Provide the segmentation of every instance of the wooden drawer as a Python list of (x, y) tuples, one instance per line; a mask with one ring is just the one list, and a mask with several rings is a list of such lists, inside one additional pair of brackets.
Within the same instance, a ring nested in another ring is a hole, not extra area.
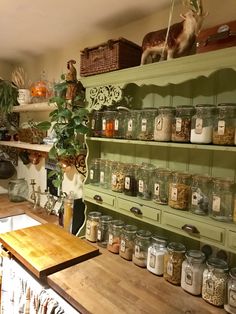
[(236, 232), (230, 231), (228, 231), (228, 247), (231, 249), (236, 251)]
[(92, 189), (86, 188), (86, 185), (84, 188), (84, 200), (106, 207), (114, 207), (115, 203), (115, 197), (111, 195), (98, 191)]
[(175, 232), (177, 231), (182, 234), (191, 236), (203, 241), (209, 241), (214, 242), (219, 244), (223, 244), (224, 243), (225, 235), (225, 229), (197, 221), (195, 221), (192, 219), (185, 218), (172, 213), (164, 212), (162, 215), (162, 224), (167, 227), (168, 227), (168, 229)]

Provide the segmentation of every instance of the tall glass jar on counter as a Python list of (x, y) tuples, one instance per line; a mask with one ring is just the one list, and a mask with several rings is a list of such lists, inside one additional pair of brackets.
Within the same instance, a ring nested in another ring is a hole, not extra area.
[(136, 237), (134, 242), (135, 244), (134, 249), (134, 253), (132, 257), (132, 260), (135, 265), (142, 267), (146, 267), (147, 263), (147, 260), (148, 248), (150, 244), (151, 234), (151, 232), (147, 230), (138, 230), (136, 234)]
[(94, 158), (96, 159), (92, 159), (90, 164), (89, 171), (89, 183), (93, 185), (97, 185), (97, 187), (100, 183), (100, 167), (101, 159), (99, 158)]
[(235, 134), (236, 120), (236, 104), (219, 104), (217, 107), (217, 115), (214, 122), (213, 127), (213, 144), (220, 145), (234, 145)]
[(97, 240), (97, 232), (99, 221), (100, 216), (102, 215), (101, 212), (99, 212), (93, 211), (88, 214), (86, 225), (86, 229), (85, 238), (91, 242), (96, 242)]
[(151, 239), (151, 243), (148, 249), (147, 264), (147, 269), (151, 272), (159, 276), (162, 276), (164, 272), (164, 255), (166, 254), (167, 250), (166, 248), (167, 244), (167, 239), (162, 237), (158, 235), (152, 235)]
[(234, 204), (234, 183), (231, 179), (223, 178), (214, 178), (213, 181), (212, 192), (211, 205), (210, 203), (211, 211), (211, 217), (217, 220), (228, 222), (232, 221), (233, 216)]
[(109, 224), (108, 234), (108, 238), (107, 249), (111, 252), (117, 254), (119, 253), (120, 245), (120, 237), (124, 226), (124, 222), (120, 220), (112, 220)]
[(203, 252), (196, 250), (189, 250), (191, 251), (187, 251), (185, 255), (186, 259), (184, 260), (182, 264), (181, 283), (181, 287), (186, 291), (194, 295), (200, 295), (202, 290), (202, 279), (203, 273), (205, 266), (204, 262), (205, 260), (205, 255)]
[(164, 278), (171, 283), (176, 285), (180, 285), (181, 281), (181, 273), (182, 263), (184, 259), (184, 255), (186, 251), (186, 249), (184, 245), (180, 243), (176, 242), (172, 242), (168, 244), (167, 248), (167, 252), (165, 256), (164, 257)]
[(126, 170), (125, 173), (124, 193), (126, 195), (133, 196), (137, 196), (138, 187), (137, 184), (137, 175), (140, 166), (135, 164), (127, 164)]
[(102, 121), (102, 137), (111, 138), (115, 137), (114, 136), (115, 122), (116, 111), (112, 111), (108, 110), (103, 112)]
[(208, 259), (206, 263), (207, 267), (204, 271), (203, 273), (202, 294), (202, 298), (206, 301), (213, 305), (218, 306), (222, 306), (224, 303), (226, 288), (226, 286), (228, 274), (227, 275), (228, 267), (227, 262), (219, 258), (215, 258), (213, 257)]
[(102, 247), (107, 247), (107, 245), (109, 237), (108, 228), (109, 230), (109, 223), (112, 221), (112, 217), (108, 215), (103, 215), (99, 217), (99, 221), (97, 229), (97, 244)]
[(102, 117), (103, 113), (102, 111), (94, 110), (90, 115), (90, 136), (99, 137), (103, 136), (102, 135)]
[(124, 131), (125, 129), (125, 134), (124, 138), (126, 139), (130, 139), (134, 140), (137, 139), (138, 122), (140, 114), (140, 110), (132, 110), (128, 112), (127, 111), (125, 122), (125, 126)]
[(154, 127), (154, 141), (171, 141), (172, 127), (172, 122), (174, 118), (175, 112), (175, 108), (168, 106), (162, 106), (158, 108), (158, 113), (156, 117), (155, 116)]
[(229, 277), (227, 282), (226, 295), (225, 301), (224, 308), (227, 312), (232, 314), (236, 314), (236, 268), (232, 268), (229, 272)]
[(191, 122), (191, 131), (190, 142), (193, 143), (198, 143), (207, 144), (212, 143), (213, 129), (213, 122), (215, 118), (216, 111), (216, 107), (214, 105), (210, 105), (198, 104), (200, 105), (196, 105), (196, 112), (194, 116), (192, 117)]
[(173, 173), (172, 174), (171, 181), (169, 185), (169, 190), (168, 205), (173, 208), (183, 210), (187, 210), (189, 206), (190, 196), (190, 192), (191, 176), (189, 173), (181, 172), (175, 172)]
[(153, 179), (153, 183), (152, 200), (155, 202), (159, 204), (168, 204), (168, 193), (169, 185), (172, 173), (171, 170), (163, 168), (157, 168), (154, 172)]
[(193, 106), (179, 106), (177, 107), (176, 108), (176, 112), (175, 117), (172, 122), (172, 133), (171, 140), (174, 142), (190, 142), (191, 126), (191, 120), (195, 110)]
[(119, 255), (123, 258), (131, 261), (134, 251), (134, 240), (136, 236), (137, 228), (135, 225), (125, 225), (121, 234), (121, 238), (119, 251)]
[(137, 139), (142, 140), (150, 141), (154, 139), (154, 124), (155, 118), (157, 114), (157, 109), (151, 108), (148, 108), (141, 110), (139, 117), (138, 123), (137, 134)]
[(154, 171), (155, 167), (151, 164), (144, 164), (146, 163), (142, 164), (138, 172), (138, 197), (145, 200), (150, 200), (152, 196), (152, 178)]
[(124, 191), (125, 179), (126, 168), (126, 164), (119, 162), (114, 162), (116, 163), (112, 163), (111, 186), (112, 191), (121, 193)]

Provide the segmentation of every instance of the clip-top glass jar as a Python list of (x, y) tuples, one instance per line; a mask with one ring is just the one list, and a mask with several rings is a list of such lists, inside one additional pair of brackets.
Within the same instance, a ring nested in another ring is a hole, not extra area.
[(137, 126), (140, 113), (140, 110), (131, 110), (126, 114), (125, 125), (125, 139), (137, 139)]
[(232, 268), (229, 273), (229, 276), (227, 284), (226, 297), (225, 301), (224, 308), (227, 312), (232, 314), (236, 314), (236, 268)]
[(112, 220), (112, 217), (108, 215), (103, 215), (99, 217), (99, 223), (97, 229), (97, 244), (102, 247), (107, 247), (108, 240), (109, 234), (108, 232), (109, 224)]
[(111, 185), (112, 192), (113, 191), (122, 193), (124, 190), (125, 180), (126, 164), (120, 162), (116, 162), (112, 164)]
[(204, 271), (203, 273), (202, 294), (202, 298), (206, 301), (213, 305), (218, 306), (222, 306), (224, 303), (224, 301), (226, 289), (228, 265), (227, 262), (219, 258), (215, 258), (213, 257), (208, 259), (206, 263), (207, 267)]
[(183, 172), (173, 172), (171, 181), (169, 185), (169, 192), (168, 205), (173, 208), (183, 210), (187, 210), (189, 205), (190, 193), (190, 187), (191, 175), (187, 173)]
[(121, 220), (113, 220), (109, 223), (109, 227), (108, 231), (109, 233), (108, 238), (107, 249), (111, 252), (117, 254), (119, 253), (120, 245), (120, 238), (122, 230), (124, 226), (124, 222)]
[(92, 159), (90, 164), (89, 171), (89, 183), (93, 185), (99, 185), (100, 181), (100, 165), (101, 159), (99, 158), (94, 158), (96, 159)]
[(101, 160), (100, 167), (100, 187), (107, 189), (109, 189), (111, 186), (111, 171), (112, 161), (108, 160)]
[(167, 251), (166, 247), (167, 243), (167, 239), (162, 237), (158, 235), (153, 235), (151, 238), (151, 243), (148, 249), (147, 264), (147, 269), (151, 272), (157, 275), (162, 276), (164, 272), (164, 255), (165, 255)]
[(134, 241), (135, 244), (134, 249), (134, 253), (132, 257), (132, 260), (135, 265), (142, 267), (146, 267), (147, 263), (147, 260), (148, 248), (150, 244), (151, 234), (151, 232), (147, 230), (140, 230), (138, 231), (137, 231), (135, 240)]
[(142, 140), (150, 141), (154, 139), (154, 124), (155, 118), (157, 114), (157, 109), (151, 108), (147, 108), (140, 111), (139, 120), (137, 134), (137, 139)]
[(140, 168), (138, 172), (138, 197), (145, 200), (150, 200), (152, 196), (152, 179), (155, 168), (152, 164), (147, 164), (143, 163)]
[(94, 110), (90, 115), (90, 135), (96, 137), (101, 137), (102, 133), (102, 117), (103, 113), (102, 111)]
[(205, 175), (193, 175), (192, 177), (191, 190), (191, 200), (190, 211), (195, 214), (202, 215), (208, 215), (209, 211), (210, 199), (210, 187), (211, 179), (209, 176)]
[(201, 294), (202, 286), (202, 279), (203, 273), (205, 266), (204, 262), (205, 260), (205, 255), (203, 252), (196, 250), (189, 250), (191, 251), (187, 251), (185, 255), (186, 257), (182, 264), (181, 283), (181, 287), (186, 291), (194, 295), (199, 295)]
[(125, 134), (125, 129), (124, 131), (125, 124), (125, 120), (127, 113), (127, 108), (123, 107), (119, 107), (117, 111), (116, 112), (114, 122), (114, 138), (124, 138)]
[(125, 170), (124, 189), (124, 194), (126, 195), (133, 196), (137, 196), (138, 187), (137, 186), (137, 176), (138, 170), (140, 166), (135, 164), (127, 164), (126, 171)]
[(175, 108), (166, 106), (162, 106), (158, 108), (158, 114), (155, 119), (154, 126), (154, 141), (171, 141), (172, 127), (172, 122), (174, 118), (175, 112)]
[(136, 236), (137, 228), (135, 225), (125, 225), (121, 234), (121, 240), (120, 244), (119, 255), (123, 258), (127, 260), (132, 260), (132, 258), (134, 250), (134, 240)]
[(172, 173), (171, 170), (163, 168), (157, 168), (154, 173), (153, 180), (153, 187), (152, 200), (157, 203), (160, 204), (168, 204), (168, 193), (169, 185)]
[(172, 135), (171, 140), (174, 142), (190, 142), (191, 126), (191, 119), (195, 111), (194, 107), (192, 106), (179, 106), (177, 107), (176, 108), (176, 113), (172, 123)]
[(29, 190), (28, 189), (28, 185), (27, 181), (23, 178), (19, 178), (21, 179), (10, 180), (8, 186), (8, 192), (9, 200), (13, 202), (19, 202), (26, 201), (28, 198), (28, 194)]
[(101, 212), (98, 212), (94, 211), (89, 213), (88, 214), (86, 225), (86, 230), (85, 237), (88, 241), (92, 242), (96, 242), (97, 240), (97, 232), (99, 221), (100, 216), (102, 215)]
[(116, 111), (112, 111), (108, 110), (103, 112), (102, 121), (102, 137), (112, 138), (114, 137), (115, 121)]

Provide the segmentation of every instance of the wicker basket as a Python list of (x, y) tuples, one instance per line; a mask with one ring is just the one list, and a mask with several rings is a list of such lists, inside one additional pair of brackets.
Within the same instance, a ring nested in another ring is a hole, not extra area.
[(43, 143), (43, 138), (46, 137), (46, 132), (44, 131), (38, 130), (37, 128), (31, 127), (33, 128), (21, 128), (18, 130), (19, 140), (19, 141), (34, 144), (39, 144)]
[(81, 52), (80, 73), (81, 76), (87, 76), (102, 73), (108, 72), (125, 68), (136, 66), (140, 64), (142, 51), (140, 46), (123, 38), (119, 38), (118, 40), (111, 40), (96, 47), (86, 48)]

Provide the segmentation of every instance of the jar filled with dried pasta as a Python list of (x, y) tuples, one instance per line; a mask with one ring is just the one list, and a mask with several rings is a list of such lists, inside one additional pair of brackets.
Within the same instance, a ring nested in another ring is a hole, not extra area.
[(126, 168), (126, 164), (119, 162), (112, 164), (111, 183), (111, 187), (112, 191), (121, 193), (124, 191), (125, 179)]
[(101, 159), (99, 158), (94, 158), (96, 159), (92, 159), (90, 164), (89, 171), (89, 183), (93, 185), (99, 185), (100, 183), (100, 167)]
[(151, 200), (152, 196), (152, 180), (155, 168), (154, 165), (150, 164), (143, 163), (140, 167), (139, 171), (138, 172), (138, 197), (145, 200)]
[(195, 112), (195, 108), (192, 106), (177, 106), (176, 109), (176, 113), (174, 118), (172, 121), (172, 133), (171, 140), (174, 142), (190, 142), (191, 126), (191, 119)]
[(167, 250), (166, 248), (167, 244), (167, 239), (158, 235), (152, 235), (151, 239), (151, 243), (148, 249), (147, 264), (147, 269), (151, 272), (159, 276), (162, 276), (164, 272), (164, 255), (166, 254)]
[(228, 313), (232, 314), (236, 314), (236, 268), (232, 268), (229, 272), (229, 277), (227, 282), (226, 295), (225, 301), (224, 308)]
[(202, 294), (202, 298), (206, 301), (213, 305), (218, 306), (222, 306), (224, 303), (225, 295), (226, 291), (226, 287), (228, 275), (227, 273), (228, 269), (228, 265), (227, 262), (222, 259), (213, 257), (208, 259), (206, 263), (207, 267), (204, 271), (203, 273)]
[(138, 230), (134, 241), (135, 246), (134, 247), (134, 252), (132, 258), (133, 263), (138, 266), (141, 267), (146, 267), (147, 263), (147, 260), (148, 248), (150, 244), (151, 236), (151, 232), (147, 230)]
[(172, 122), (174, 118), (175, 114), (175, 109), (174, 107), (166, 106), (162, 106), (158, 108), (158, 113), (156, 117), (155, 116), (154, 127), (154, 141), (171, 141), (172, 127)]
[(102, 133), (102, 118), (103, 112), (98, 110), (94, 110), (90, 115), (90, 136), (99, 137), (101, 137)]
[(89, 213), (87, 218), (86, 227), (85, 238), (90, 241), (92, 242), (96, 242), (97, 240), (97, 232), (99, 221), (100, 216), (102, 215), (101, 212), (98, 212), (94, 211)]
[(108, 234), (108, 238), (107, 249), (111, 252), (117, 254), (119, 254), (120, 242), (120, 237), (124, 226), (124, 222), (121, 220), (113, 220), (109, 223)]
[(169, 185), (171, 178), (172, 173), (171, 170), (163, 168), (157, 168), (154, 172), (153, 178), (153, 182), (152, 189), (153, 187), (152, 196), (152, 200), (157, 203), (160, 204), (168, 204), (168, 193)]
[(115, 121), (116, 111), (112, 111), (108, 110), (103, 112), (102, 121), (102, 137), (111, 138), (115, 137), (114, 136)]
[(97, 244), (102, 247), (107, 247), (108, 240), (109, 236), (108, 231), (109, 224), (112, 220), (112, 217), (108, 215), (103, 215), (99, 217), (99, 223), (97, 229)]
[(220, 145), (234, 145), (235, 136), (236, 118), (236, 104), (219, 104), (217, 107), (217, 115), (214, 122), (213, 127), (213, 144)]
[(137, 138), (137, 139), (142, 140), (150, 141), (154, 139), (154, 124), (155, 118), (157, 114), (157, 109), (153, 108), (146, 108), (142, 110), (141, 111), (139, 117), (138, 123)]
[(164, 257), (164, 278), (171, 283), (176, 285), (180, 285), (181, 281), (181, 273), (182, 263), (184, 259), (184, 255), (186, 251), (186, 249), (184, 245), (180, 243), (176, 242), (172, 242), (168, 244), (167, 248), (167, 252)]
[(132, 260), (132, 256), (134, 251), (134, 240), (136, 236), (137, 228), (135, 225), (125, 225), (121, 234), (121, 238), (120, 236), (121, 241), (120, 242), (119, 255), (123, 258), (127, 260)]
[(140, 110), (130, 110), (130, 111), (126, 113), (125, 124), (124, 130), (125, 132), (124, 138), (127, 139), (137, 139), (137, 132), (138, 128), (137, 128), (139, 116), (140, 114)]
[(189, 206), (190, 194), (191, 175), (189, 173), (181, 172), (176, 172), (172, 173), (171, 181), (169, 185), (169, 190), (168, 205), (173, 208), (183, 210), (187, 210)]

